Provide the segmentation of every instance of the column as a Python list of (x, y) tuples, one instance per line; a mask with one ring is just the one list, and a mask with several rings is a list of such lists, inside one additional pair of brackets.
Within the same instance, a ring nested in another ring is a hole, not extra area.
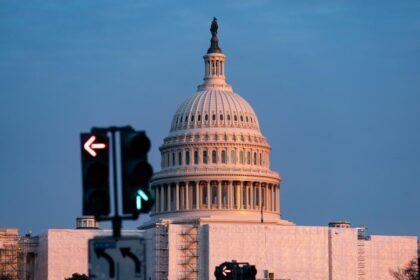
[(210, 209), (211, 209), (211, 194), (210, 185), (210, 181), (208, 181), (206, 182), (207, 190), (207, 208)]
[(222, 209), (222, 183), (221, 181), (218, 181), (218, 209)]
[(249, 209), (250, 209), (250, 186), (248, 181), (246, 184), (246, 208)]
[(160, 190), (159, 185), (157, 185), (155, 186), (156, 192), (156, 212), (160, 212), (160, 203), (161, 205), (160, 196)]
[(167, 211), (171, 211), (172, 210), (171, 207), (171, 191), (170, 184), (167, 184)]
[(176, 204), (176, 210), (179, 211), (179, 182), (176, 182), (176, 196), (175, 200)]
[(185, 185), (185, 209), (188, 209), (186, 210), (190, 209), (189, 204), (189, 182), (186, 182)]
[(241, 182), (238, 182), (240, 183), (235, 186), (236, 196), (236, 209), (240, 209), (242, 208), (241, 197), (242, 196), (241, 193)]
[(233, 186), (232, 181), (229, 181), (228, 184), (228, 207), (229, 209), (233, 209), (234, 207), (233, 208), (234, 203), (233, 198), (234, 197), (233, 194)]
[(266, 189), (265, 194), (265, 200), (266, 198), (265, 202), (266, 201), (265, 205), (264, 210), (269, 210), (269, 195), (268, 188), (268, 184), (266, 184), (265, 189)]
[(162, 183), (161, 188), (161, 203), (162, 201), (161, 206), (162, 212), (165, 212), (166, 201), (165, 196), (165, 187)]
[(199, 182), (195, 182), (196, 194), (196, 209), (200, 209), (200, 188), (199, 184), (200, 186)]
[(273, 190), (272, 188), (273, 194), (273, 204), (272, 209), (273, 207), (273, 212), (277, 211), (276, 210), (276, 203), (277, 205), (276, 201), (277, 203), (276, 194), (276, 185), (273, 185)]
[(254, 209), (254, 186), (252, 182), (250, 184), (250, 208), (253, 209)]

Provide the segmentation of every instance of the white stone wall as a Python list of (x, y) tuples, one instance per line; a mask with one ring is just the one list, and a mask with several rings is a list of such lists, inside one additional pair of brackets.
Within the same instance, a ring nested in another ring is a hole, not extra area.
[(330, 271), (329, 274), (329, 279), (352, 280), (358, 279), (358, 242), (357, 235), (358, 231), (354, 228), (328, 228), (329, 232), (329, 267)]
[(211, 224), (209, 227), (209, 270), (210, 280), (216, 266), (225, 261), (236, 260), (239, 262), (248, 262), (256, 266), (258, 271), (257, 278), (263, 278), (263, 271), (267, 270), (275, 273), (275, 278), (294, 279), (328, 279), (328, 228), (324, 227), (299, 227), (293, 226), (287, 227), (272, 225), (255, 224), (253, 225), (215, 225)]
[(39, 248), (37, 261), (38, 267), (36, 277), (36, 279), (55, 280), (60, 280), (66, 277), (70, 277), (73, 273), (86, 274), (88, 273), (88, 240), (98, 234), (98, 230), (73, 230), (51, 229), (41, 235), (39, 240), (40, 244)]
[(407, 237), (405, 236), (371, 236), (370, 240), (365, 241), (366, 254), (367, 258), (366, 264), (367, 266), (367, 275), (366, 279), (374, 279), (393, 280), (390, 274), (390, 269), (395, 270), (399, 267), (403, 267), (411, 260), (415, 257), (417, 257), (417, 238), (412, 236)]
[(262, 278), (264, 269), (275, 273), (275, 278), (290, 279), (342, 279), (346, 280), (361, 279), (392, 279), (388, 271), (404, 265), (417, 255), (417, 237), (393, 237), (374, 236), (368, 241), (359, 241), (365, 244), (364, 249), (363, 278), (359, 278), (359, 265), (357, 229), (352, 228), (348, 229), (321, 227), (264, 225), (260, 224), (249, 225), (219, 224), (209, 224), (208, 229), (208, 271), (201, 274), (208, 276), (202, 279), (212, 279), (215, 267), (225, 261), (237, 260), (239, 262), (247, 262), (256, 265), (258, 271), (257, 278)]
[[(39, 245), (37, 253), (38, 253), (36, 261), (36, 271), (35, 280), (64, 280), (64, 278), (69, 277), (74, 273), (84, 274), (88, 274), (88, 240), (96, 236), (105, 235), (112, 235), (111, 231), (107, 230), (84, 230), (62, 229), (50, 229), (39, 236)], [(122, 235), (141, 235), (140, 231), (136, 230), (131, 231), (124, 231)]]
[[(370, 240), (357, 240), (357, 229), (299, 226), (286, 226), (271, 224), (253, 224), (211, 223), (198, 226), (198, 238), (198, 279), (214, 279), (213, 275), (215, 267), (225, 261), (237, 260), (239, 262), (248, 262), (256, 266), (258, 271), (257, 278), (262, 278), (264, 269), (274, 273), (275, 278), (288, 279), (352, 280), (357, 279), (371, 280), (382, 279), (392, 279), (389, 270), (403, 266), (417, 255), (417, 237), (372, 236)], [(109, 235), (111, 231), (91, 230), (56, 230), (52, 229), (39, 236), (38, 257), (36, 263), (36, 280), (61, 280), (75, 273), (88, 273), (88, 240), (98, 235)], [(180, 279), (185, 276), (185, 268), (179, 263), (186, 254), (180, 249), (185, 241), (181, 233), (191, 228), (191, 224), (168, 224), (167, 246), (168, 260), (167, 270), (169, 280)], [(157, 279), (155, 272), (156, 266), (155, 228), (149, 228), (144, 236), (147, 241), (146, 247), (147, 279)], [(360, 270), (359, 251), (361, 243), (363, 245), (364, 267)], [(125, 234), (142, 235), (141, 231), (132, 231)], [(363, 278), (359, 278), (360, 271), (364, 271)]]

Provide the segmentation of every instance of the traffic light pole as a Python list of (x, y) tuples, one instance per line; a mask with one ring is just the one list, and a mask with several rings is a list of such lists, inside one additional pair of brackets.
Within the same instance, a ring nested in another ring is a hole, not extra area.
[(114, 208), (115, 214), (112, 218), (113, 237), (116, 238), (120, 238), (121, 236), (122, 220), (120, 216), (119, 217), (118, 202), (118, 195), (117, 176), (117, 172), (116, 151), (116, 140), (115, 134), (118, 128), (114, 127), (110, 127), (110, 130), (112, 138), (112, 158), (113, 174), (113, 178), (114, 200)]
[(107, 216), (103, 216), (97, 217), (97, 221), (112, 221), (113, 237), (116, 238), (120, 238), (121, 236), (122, 220), (136, 219), (139, 217), (134, 215), (124, 216), (119, 216), (118, 191), (118, 180), (117, 171), (116, 148), (116, 132), (127, 131), (133, 130), (132, 126), (128, 126), (120, 127), (112, 126), (107, 128), (100, 128), (96, 127), (92, 128), (91, 132), (100, 132), (111, 133), (112, 149), (112, 173), (113, 178), (112, 183), (113, 181), (114, 203), (114, 216), (111, 217)]
[[(151, 145), (150, 141), (144, 131), (136, 131), (130, 126), (93, 127), (90, 133), (81, 133), (83, 198), (83, 215), (93, 215), (99, 221), (112, 221), (113, 237), (116, 239), (121, 238), (122, 220), (137, 220), (141, 213), (148, 213), (154, 204), (154, 195), (149, 186), (149, 182), (153, 174), (153, 169), (146, 158)], [(112, 202), (111, 201), (111, 189), (113, 190), (114, 208), (113, 216), (110, 215)], [(121, 183), (121, 198), (122, 206), (120, 210), (119, 206), (119, 183)], [(117, 162), (117, 137), (119, 140), (120, 147), (119, 152), (119, 159)]]

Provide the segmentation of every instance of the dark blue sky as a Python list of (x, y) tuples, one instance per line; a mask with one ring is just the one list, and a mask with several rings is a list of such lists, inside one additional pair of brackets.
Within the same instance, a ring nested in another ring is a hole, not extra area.
[(79, 134), (93, 126), (127, 125), (146, 130), (153, 143), (151, 160), (156, 170), (160, 166), (158, 147), (168, 132), (172, 116), (180, 103), (195, 91), (203, 76), (202, 56), (208, 48), (210, 39), (209, 26), (213, 15), (219, 19), (219, 36), (221, 48), (228, 57), (227, 70), (228, 81), (255, 109), (263, 131), (272, 146), (271, 167), (282, 175), (281, 205), (283, 216), (301, 225), (326, 225), (329, 221), (345, 219), (356, 225), (366, 224), (371, 234), (420, 235), (420, 183), (420, 1), (413, 1), (180, 1), (113, 1), (1, 0), (0, 8), (0, 227), (18, 227), (22, 233), (31, 229), (37, 234), (48, 228), (74, 228), (76, 216), (81, 215), (81, 188)]

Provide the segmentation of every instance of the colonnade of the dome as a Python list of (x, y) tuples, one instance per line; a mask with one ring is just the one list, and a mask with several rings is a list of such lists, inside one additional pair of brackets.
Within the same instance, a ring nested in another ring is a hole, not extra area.
[(237, 145), (232, 144), (228, 146), (223, 144), (210, 146), (202, 144), (204, 145), (180, 145), (176, 147), (169, 147), (161, 150), (161, 168), (164, 169), (174, 167), (179, 167), (215, 165), (216, 164), (220, 167), (224, 167), (249, 166), (265, 168), (269, 168), (269, 152), (267, 148), (263, 149), (254, 147)]
[(176, 181), (174, 180), (157, 184), (153, 186), (156, 196), (156, 203), (152, 214), (168, 212), (188, 210), (237, 210), (260, 211), (271, 212), (280, 213), (280, 192), (279, 185), (274, 183), (231, 180), (199, 180), (195, 181), (185, 180)]

